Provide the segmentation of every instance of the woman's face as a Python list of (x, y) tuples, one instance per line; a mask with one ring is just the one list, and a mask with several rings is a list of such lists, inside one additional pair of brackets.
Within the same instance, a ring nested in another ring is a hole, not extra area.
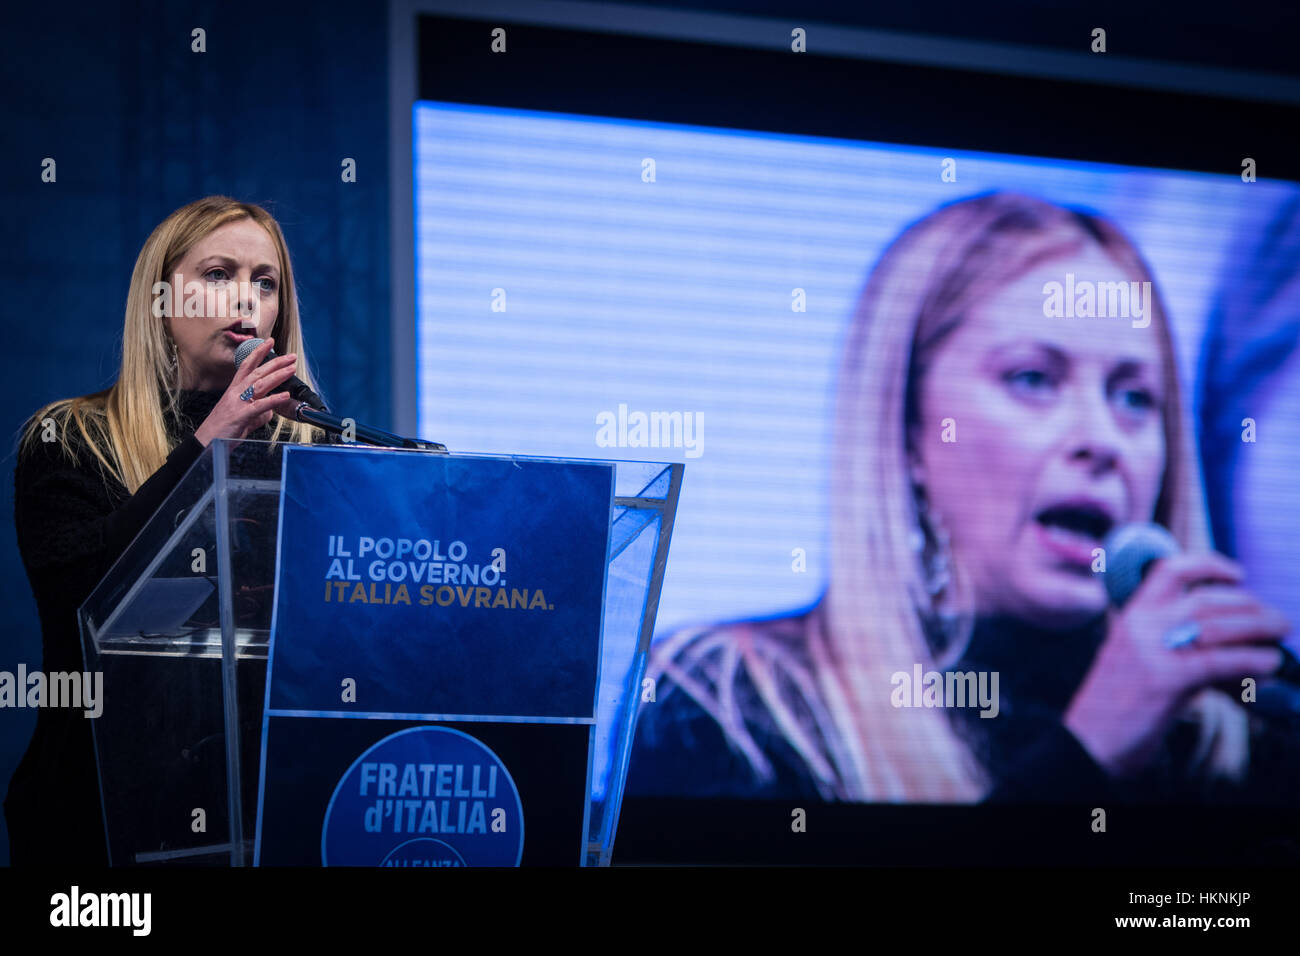
[(172, 283), (172, 316), (164, 320), (177, 348), (181, 387), (220, 391), (228, 386), (234, 374), (234, 355), (239, 344), (252, 337), (268, 337), (278, 317), (280, 274), (276, 246), (266, 230), (249, 218), (224, 224), (193, 245), (174, 271), (180, 278), (164, 277)]
[[(981, 303), (940, 343), (920, 389), (921, 433), (917, 441), (921, 477), (930, 503), (948, 529), (955, 558), (970, 576), (978, 614), (1007, 613), (1047, 626), (1079, 625), (1106, 609), (1102, 575), (1093, 572), (1094, 553), (1111, 527), (1152, 518), (1164, 470), (1166, 452), (1162, 413), (1165, 396), (1161, 347), (1154, 322), (1137, 329), (1130, 318), (1049, 318), (1044, 315), (1045, 283), (1067, 281), (1126, 282), (1131, 278), (1091, 243), (1084, 253), (1044, 263)], [(954, 441), (944, 441), (944, 419), (952, 419)]]

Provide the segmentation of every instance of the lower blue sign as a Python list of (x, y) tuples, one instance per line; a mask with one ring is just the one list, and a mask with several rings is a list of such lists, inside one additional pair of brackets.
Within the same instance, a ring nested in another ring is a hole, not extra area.
[[(254, 860), (256, 865), (515, 866), (523, 860), (524, 826), (520, 793), (536, 808), (529, 862), (545, 866), (586, 853), (586, 829), (614, 476), (609, 463), (427, 455), (392, 450), (291, 446), (284, 451), (274, 606), (264, 696), (262, 754)], [(537, 756), (553, 745), (566, 763), (567, 779), (557, 779)], [(512, 763), (514, 779), (497, 753)]]
[(321, 859), (326, 866), (517, 866), (524, 844), (524, 818), (517, 788), (505, 765), (488, 747), (470, 735), (450, 728), (427, 726), (400, 731), (376, 743), (355, 760), (337, 784), (326, 812), (321, 838)]

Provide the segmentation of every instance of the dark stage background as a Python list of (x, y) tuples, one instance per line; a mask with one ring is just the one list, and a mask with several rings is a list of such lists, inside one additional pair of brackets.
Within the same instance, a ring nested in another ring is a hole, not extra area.
[[(116, 375), (126, 294), (134, 261), (149, 232), (172, 210), (206, 194), (225, 194), (266, 205), (281, 222), (292, 255), (310, 361), (331, 405), (383, 428), (390, 420), (386, 20), (383, 4), (317, 3), (126, 3), (8, 5), (0, 51), (0, 83), (6, 103), (0, 131), (0, 199), (5, 211), (0, 256), (6, 346), (0, 388), (3, 479), (0, 484), (0, 597), (4, 610), (0, 670), (41, 666), (40, 632), (34, 602), (15, 544), (13, 521), (13, 441), (24, 420), (46, 401), (106, 388)], [(0, 791), (5, 790), (34, 727), (34, 711), (4, 712), (0, 744)], [(207, 53), (191, 53), (189, 32), (198, 25), (207, 30)], [(45, 156), (57, 161), (57, 183), (42, 183), (39, 172)], [(357, 160), (357, 182), (340, 181), (344, 156)], [(0, 825), (0, 863), (8, 863), (8, 835)]]

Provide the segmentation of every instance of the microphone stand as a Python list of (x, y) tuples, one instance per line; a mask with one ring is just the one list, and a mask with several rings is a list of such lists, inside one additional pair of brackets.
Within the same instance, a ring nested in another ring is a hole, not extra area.
[[(356, 442), (382, 447), (423, 450), (444, 454), (448, 453), (447, 447), (439, 443), (418, 439), (403, 437), (372, 426), (350, 420)], [(298, 420), (314, 425), (334, 434), (343, 434), (347, 427), (344, 419), (325, 410), (314, 408), (306, 402), (301, 402), (296, 408), (295, 415)]]

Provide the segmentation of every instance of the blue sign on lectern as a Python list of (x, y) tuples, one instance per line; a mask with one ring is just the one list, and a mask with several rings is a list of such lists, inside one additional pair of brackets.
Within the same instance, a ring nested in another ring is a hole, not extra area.
[(274, 609), (266, 684), (255, 864), (387, 866), (517, 865), (525, 854), (525, 823), (531, 803), (548, 822), (566, 817), (554, 808), (573, 806), (573, 863), (585, 852), (584, 759), (589, 779), (613, 486), (613, 466), (598, 463), (459, 457), (393, 451), (290, 446), (284, 454)]

